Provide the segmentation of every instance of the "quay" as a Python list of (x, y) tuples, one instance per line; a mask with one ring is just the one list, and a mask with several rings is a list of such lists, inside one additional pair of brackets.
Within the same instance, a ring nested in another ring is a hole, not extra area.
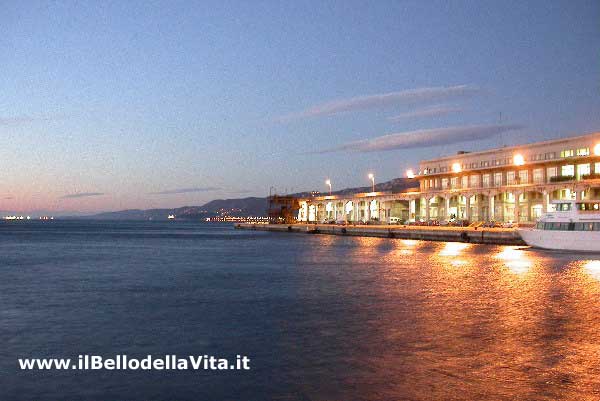
[(333, 235), (374, 237), (455, 242), (466, 242), (480, 244), (513, 245), (526, 245), (514, 228), (482, 228), (460, 227), (414, 226), (390, 225), (346, 225), (324, 224), (304, 224), (300, 223), (288, 224), (268, 224), (240, 223), (235, 225), (236, 229), (278, 232), (288, 233), (323, 234)]

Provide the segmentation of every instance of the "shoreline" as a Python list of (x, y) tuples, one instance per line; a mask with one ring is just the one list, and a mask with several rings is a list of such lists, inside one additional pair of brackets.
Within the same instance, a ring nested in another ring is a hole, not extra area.
[(297, 233), (373, 237), (407, 239), (435, 241), (501, 245), (526, 245), (515, 228), (485, 228), (451, 227), (409, 226), (377, 225), (346, 225), (320, 224), (269, 224), (239, 223), (234, 225), (235, 229), (255, 230), (260, 231)]

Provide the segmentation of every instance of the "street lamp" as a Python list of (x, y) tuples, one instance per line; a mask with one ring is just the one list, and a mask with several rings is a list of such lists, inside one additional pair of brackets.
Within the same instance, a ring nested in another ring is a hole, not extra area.
[(514, 165), (519, 166), (521, 166), (525, 164), (525, 160), (522, 154), (517, 154), (513, 157), (513, 161)]
[(411, 179), (415, 178), (415, 175), (413, 170), (412, 169), (408, 169), (406, 172), (406, 174), (407, 178)]
[(370, 173), (368, 176), (368, 177), (372, 182), (372, 192), (375, 192), (375, 181), (374, 174)]
[(329, 186), (329, 194), (331, 197), (332, 193), (332, 189), (331, 180), (329, 179), (328, 178), (325, 182), (325, 184)]

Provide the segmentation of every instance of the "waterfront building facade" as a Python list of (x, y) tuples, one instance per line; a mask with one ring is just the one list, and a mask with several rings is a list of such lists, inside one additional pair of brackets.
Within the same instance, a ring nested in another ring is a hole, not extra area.
[(475, 152), (460, 152), (455, 155), (420, 161), (418, 174), (409, 174), (415, 182), (415, 189), (400, 193), (374, 192), (349, 195), (316, 196), (300, 200), (299, 221), (320, 222), (328, 221), (345, 222), (378, 222), (452, 220), (515, 222), (533, 222), (544, 213), (550, 211), (554, 200), (598, 200), (594, 207), (600, 205), (600, 132), (593, 134)]

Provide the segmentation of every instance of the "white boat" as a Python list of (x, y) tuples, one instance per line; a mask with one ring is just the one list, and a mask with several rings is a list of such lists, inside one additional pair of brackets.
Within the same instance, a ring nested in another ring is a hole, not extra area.
[(600, 252), (600, 201), (555, 201), (553, 205), (555, 210), (547, 213), (539, 219), (534, 228), (522, 228), (518, 229), (520, 236), (528, 245), (539, 248), (556, 250)]

